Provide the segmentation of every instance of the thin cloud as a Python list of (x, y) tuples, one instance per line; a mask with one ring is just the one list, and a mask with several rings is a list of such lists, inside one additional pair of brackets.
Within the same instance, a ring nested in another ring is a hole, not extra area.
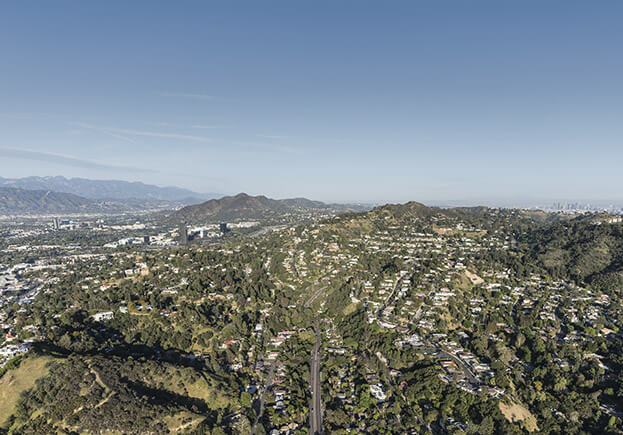
[(150, 169), (127, 166), (108, 164), (59, 154), (20, 149), (0, 147), (0, 156), (8, 158), (19, 159), (34, 161), (57, 164), (78, 168), (114, 171), (127, 171), (147, 173), (157, 173), (157, 171)]
[(301, 149), (293, 147), (289, 145), (285, 145), (272, 143), (263, 143), (251, 141), (231, 141), (230, 143), (233, 145), (240, 146), (244, 148), (248, 151), (266, 151), (282, 153), (291, 154), (299, 154), (301, 151)]
[(292, 137), (291, 136), (279, 135), (274, 135), (260, 134), (255, 135), (258, 137), (269, 139), (292, 139)]
[[(282, 141), (286, 140), (289, 141), (306, 141), (306, 139), (302, 137), (298, 136), (285, 135), (281, 134), (270, 134), (258, 133), (254, 136), (270, 140)], [(352, 143), (352, 141), (342, 139), (328, 138), (324, 138), (320, 139), (316, 138), (315, 141), (324, 143), (345, 144)]]
[(191, 128), (198, 129), (213, 129), (230, 128), (229, 126), (219, 125), (191, 125)]
[(212, 95), (192, 93), (185, 93), (167, 92), (163, 92), (158, 94), (158, 95), (162, 97), (185, 98), (191, 99), (208, 100), (213, 100), (218, 98)]
[(181, 140), (186, 141), (206, 143), (212, 143), (211, 139), (206, 137), (193, 135), (182, 134), (150, 131), (104, 127), (80, 123), (75, 123), (75, 125), (111, 136), (124, 141), (136, 144), (138, 142), (132, 137), (146, 137)]
[(160, 138), (184, 140), (189, 141), (196, 142), (209, 143), (213, 141), (209, 138), (200, 136), (172, 133), (168, 133), (148, 131), (125, 129), (112, 128), (108, 128), (107, 131), (118, 134), (134, 136), (140, 136)]
[(114, 138), (119, 139), (123, 141), (135, 144), (137, 143), (135, 140), (127, 136), (112, 132), (108, 129), (88, 124), (80, 123), (74, 123), (72, 124), (82, 128), (91, 130), (99, 132)]

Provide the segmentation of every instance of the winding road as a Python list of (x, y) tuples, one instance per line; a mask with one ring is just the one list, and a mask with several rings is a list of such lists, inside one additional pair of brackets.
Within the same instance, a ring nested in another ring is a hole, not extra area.
[(310, 434), (312, 435), (323, 434), (322, 423), (322, 409), (321, 396), (320, 373), (320, 351), (321, 337), (318, 328), (316, 328), (316, 341), (311, 354), (310, 375), (311, 392), (310, 413)]
[(255, 411), (256, 415), (252, 428), (252, 433), (257, 435), (257, 428), (260, 421), (264, 413), (265, 407), (265, 399), (264, 397), (267, 393), (273, 382), (274, 375), (276, 362), (274, 360), (269, 367), (268, 375), (264, 384), (261, 388), (259, 392), (259, 397), (254, 401), (252, 406)]

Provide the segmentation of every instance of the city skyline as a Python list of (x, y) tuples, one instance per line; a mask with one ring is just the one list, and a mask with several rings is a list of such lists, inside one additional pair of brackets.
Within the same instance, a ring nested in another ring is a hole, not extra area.
[(297, 4), (273, 1), (270, 5), (191, 3), (184, 9), (163, 3), (39, 5), (36, 9), (17, 2), (3, 5), (0, 44), (5, 55), (0, 61), (4, 79), (0, 84), (0, 176), (46, 175), (125, 180), (184, 187), (203, 192), (245, 192), (281, 198), (303, 196), (331, 202), (465, 201), (469, 203), (568, 200), (619, 200), (620, 167), (623, 162), (620, 126), (623, 64), (617, 53), (623, 38), (619, 22), (623, 6), (614, 2), (602, 2), (599, 8), (571, 2), (525, 2), (520, 5), (485, 1), (468, 4), (394, 2), (386, 6), (371, 2)]

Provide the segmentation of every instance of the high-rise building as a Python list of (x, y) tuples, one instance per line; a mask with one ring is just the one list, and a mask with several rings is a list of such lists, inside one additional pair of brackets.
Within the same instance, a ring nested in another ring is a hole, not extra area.
[(53, 221), (53, 226), (54, 230), (59, 230), (60, 227), (59, 220), (58, 218), (54, 218)]
[(183, 245), (186, 245), (188, 242), (188, 230), (186, 226), (187, 225), (181, 225), (179, 229), (179, 243)]

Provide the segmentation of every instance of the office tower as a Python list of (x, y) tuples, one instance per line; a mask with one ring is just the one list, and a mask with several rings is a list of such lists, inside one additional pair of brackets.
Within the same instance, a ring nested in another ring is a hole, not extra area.
[(179, 240), (180, 244), (184, 245), (188, 243), (188, 230), (186, 226), (187, 225), (181, 225), (179, 231)]

